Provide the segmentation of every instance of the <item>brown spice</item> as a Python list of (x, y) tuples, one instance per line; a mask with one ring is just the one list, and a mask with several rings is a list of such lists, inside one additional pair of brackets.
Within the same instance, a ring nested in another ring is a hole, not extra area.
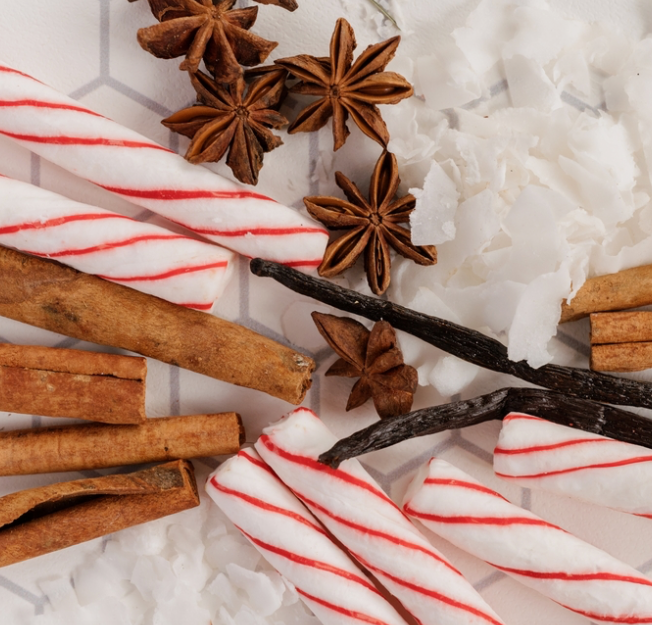
[(0, 315), (79, 339), (129, 350), (181, 367), (238, 385), (257, 389), (295, 404), (301, 403), (311, 383), (310, 376), (315, 367), (312, 359), (244, 327), (208, 314), (179, 306), (147, 294), (86, 274), (52, 261), (37, 258), (0, 246), (0, 274), (3, 280), (0, 295)]
[(309, 214), (331, 229), (344, 229), (345, 233), (330, 243), (319, 268), (319, 274), (325, 277), (334, 277), (352, 266), (364, 251), (364, 262), (369, 284), (373, 292), (379, 296), (389, 288), (391, 264), (390, 246), (403, 256), (421, 265), (431, 265), (436, 263), (436, 246), (415, 246), (411, 241), (410, 231), (400, 225), (409, 221), (409, 216), (415, 206), (415, 198), (411, 194), (395, 199), (400, 181), (395, 155), (385, 151), (381, 155), (376, 165), (370, 181), (368, 201), (355, 184), (340, 172), (336, 172), (336, 181), (347, 197), (348, 201), (325, 196), (303, 198)]
[(623, 310), (652, 304), (652, 265), (646, 265), (623, 270), (615, 273), (589, 278), (580, 288), (570, 303), (563, 302), (560, 322), (574, 321), (595, 312)]
[(386, 321), (377, 321), (371, 331), (353, 319), (313, 312), (312, 317), (319, 331), (331, 347), (340, 357), (326, 372), (326, 376), (360, 377), (353, 387), (346, 406), (347, 411), (359, 407), (371, 397), (380, 419), (395, 416), (409, 412), (418, 383), (417, 370), (405, 363), (393, 328)]
[(108, 423), (142, 423), (145, 419), (145, 384), (147, 365), (145, 358), (29, 345), (17, 345), (0, 343), (0, 410), (24, 414), (75, 418)]
[(179, 68), (192, 72), (197, 72), (202, 58), (210, 72), (221, 82), (231, 83), (243, 74), (240, 65), (253, 66), (262, 63), (277, 45), (249, 31), (257, 17), (258, 6), (232, 10), (235, 0), (148, 0), (153, 14), (160, 23), (138, 31), (138, 41), (144, 49), (159, 58), (170, 59), (185, 55), (185, 59)]
[(287, 71), (278, 69), (261, 74), (248, 87), (243, 77), (238, 78), (229, 86), (222, 86), (200, 71), (191, 75), (191, 81), (198, 97), (198, 104), (181, 110), (162, 121), (163, 125), (192, 139), (185, 156), (188, 161), (194, 164), (219, 161), (228, 150), (227, 164), (237, 179), (244, 183), (255, 185), (258, 181), (258, 174), (263, 164), (263, 154), (272, 150), (282, 144), (282, 140), (271, 132), (271, 128), (279, 128), (287, 124), (287, 119), (276, 111), (284, 95)]
[(0, 475), (22, 475), (104, 468), (124, 465), (194, 458), (236, 453), (244, 441), (244, 433), (240, 416), (235, 413), (216, 414), (155, 418), (148, 419), (141, 425), (79, 424), (0, 432)]
[(368, 47), (353, 64), (353, 52), (356, 46), (354, 31), (345, 19), (341, 18), (337, 21), (330, 45), (330, 58), (301, 55), (275, 61), (301, 81), (290, 90), (296, 93), (321, 97), (300, 112), (288, 129), (288, 133), (316, 131), (325, 125), (331, 116), (333, 121), (334, 150), (338, 150), (345, 142), (349, 132), (346, 122), (349, 116), (364, 133), (386, 148), (389, 138), (389, 133), (376, 104), (394, 104), (412, 95), (413, 89), (409, 82), (397, 73), (383, 71), (394, 55), (400, 41), (398, 36)]
[(0, 497), (0, 566), (6, 566), (90, 540), (135, 525), (198, 506), (199, 498), (192, 463), (185, 461), (177, 461), (126, 475), (112, 475), (45, 486)]

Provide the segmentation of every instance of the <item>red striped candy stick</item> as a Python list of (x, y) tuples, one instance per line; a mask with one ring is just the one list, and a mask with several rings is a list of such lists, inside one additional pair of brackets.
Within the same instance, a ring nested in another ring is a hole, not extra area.
[(39, 256), (54, 259), (75, 268), (185, 306), (201, 310), (210, 310), (214, 302), (223, 292), (231, 272), (232, 253), (217, 246), (206, 243), (96, 207), (74, 201), (41, 188), (0, 175), (0, 244)]
[(246, 448), (222, 464), (209, 478), (206, 484), (207, 493), (226, 515), (273, 566), (296, 587), (297, 592), (324, 625), (406, 625), (406, 623), (344, 552), (331, 541), (323, 527), (279, 479), (254, 450)]
[(432, 459), (415, 477), (407, 492), (403, 509), (407, 514), (423, 523), (427, 528), (462, 549), (485, 561), (563, 606), (596, 622), (607, 623), (652, 624), (652, 580), (608, 554), (529, 512), (514, 505), (464, 472), (441, 459)]
[(336, 438), (313, 412), (300, 407), (287, 417), (265, 429), (255, 446), (262, 457), (297, 496), (362, 565), (368, 569), (404, 606), (423, 625), (496, 625), (502, 622), (470, 584), (427, 540), (373, 480), (356, 459), (346, 460), (337, 470), (317, 462), (318, 455), (336, 443)]
[(497, 446), (494, 452), (494, 470), (500, 477), (515, 481), (525, 486), (538, 488), (634, 514), (652, 518), (652, 451), (646, 448), (581, 431), (524, 414), (513, 413), (505, 417)]
[(328, 238), (326, 230), (315, 222), (261, 194), (229, 181), (203, 167), (191, 165), (180, 156), (139, 134), (100, 115), (29, 76), (0, 64), (0, 134), (11, 138), (32, 151), (75, 174), (136, 204), (149, 209), (219, 244), (249, 257), (260, 257), (298, 267), (315, 267), (320, 264)]

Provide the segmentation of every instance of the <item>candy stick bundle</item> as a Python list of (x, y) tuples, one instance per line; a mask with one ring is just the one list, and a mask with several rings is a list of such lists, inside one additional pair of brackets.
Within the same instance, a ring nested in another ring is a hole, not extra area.
[(41, 188), (0, 175), (0, 244), (42, 257), (51, 258), (84, 272), (96, 275), (178, 304), (201, 310), (210, 310), (223, 291), (231, 274), (233, 254), (217, 246), (181, 235), (151, 224), (139, 222), (123, 215), (75, 201)]
[(315, 222), (257, 192), (251, 191), (203, 168), (192, 165), (176, 154), (141, 135), (102, 116), (27, 75), (9, 67), (0, 65), (0, 133), (65, 169), (133, 203), (149, 209), (221, 245), (249, 257), (259, 256), (298, 267), (316, 267), (320, 264), (328, 239), (328, 232)]
[(499, 625), (501, 620), (456, 568), (438, 552), (396, 506), (355, 459), (347, 460), (336, 470), (317, 462), (318, 456), (335, 442), (335, 437), (312, 411), (299, 408), (279, 422), (268, 427), (256, 444), (257, 451), (281, 479), (353, 556), (385, 586), (422, 625)]
[(606, 553), (533, 514), (514, 505), (464, 472), (440, 459), (432, 459), (415, 477), (406, 494), (403, 510), (411, 517), (419, 520), (430, 530), (462, 549), (482, 559), (567, 608), (597, 622), (612, 623), (652, 623), (652, 580)]
[(514, 413), (505, 417), (497, 446), (494, 452), (494, 470), (501, 478), (516, 482), (526, 487), (534, 487), (634, 514), (652, 518), (652, 452), (646, 448), (549, 422), (529, 415)]
[(295, 585), (298, 593), (324, 625), (371, 623), (375, 625), (407, 625), (370, 581), (341, 549), (332, 542), (323, 526), (319, 522), (279, 479), (254, 450), (246, 449), (227, 461), (211, 475), (206, 485), (207, 492), (237, 527), (276, 569)]

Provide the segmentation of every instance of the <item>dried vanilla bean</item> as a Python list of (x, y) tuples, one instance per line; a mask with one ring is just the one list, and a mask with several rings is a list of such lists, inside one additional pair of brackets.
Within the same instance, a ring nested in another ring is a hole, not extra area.
[(400, 416), (383, 419), (337, 442), (334, 446), (319, 457), (320, 461), (335, 468), (344, 460), (387, 447), (409, 439), (452, 429), (457, 429), (492, 420), (500, 420), (511, 412), (523, 412), (557, 423), (630, 443), (652, 448), (652, 420), (615, 407), (567, 395), (546, 389), (508, 387), (474, 398), (422, 409)]
[(255, 275), (272, 278), (294, 291), (311, 297), (333, 307), (377, 321), (383, 319), (387, 321), (395, 328), (411, 334), (454, 356), (487, 369), (515, 376), (537, 386), (541, 386), (586, 399), (620, 405), (652, 408), (652, 384), (617, 377), (584, 369), (550, 364), (534, 369), (524, 361), (515, 362), (509, 359), (506, 347), (498, 341), (476, 331), (451, 322), (417, 312), (391, 302), (363, 295), (270, 261), (255, 258), (251, 263), (251, 270)]

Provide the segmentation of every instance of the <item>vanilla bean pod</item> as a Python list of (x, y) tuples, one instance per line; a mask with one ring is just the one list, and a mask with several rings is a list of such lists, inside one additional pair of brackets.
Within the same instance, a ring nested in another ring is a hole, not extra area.
[(500, 420), (511, 412), (522, 412), (557, 423), (630, 443), (652, 448), (652, 420), (615, 407), (567, 395), (546, 389), (508, 387), (500, 389), (491, 393), (470, 399), (426, 408), (402, 415), (381, 420), (337, 442), (334, 446), (319, 457), (320, 461), (335, 468), (344, 460), (387, 447), (409, 439), (452, 429), (457, 429), (492, 420)]
[(383, 319), (387, 321), (395, 328), (413, 335), (458, 358), (485, 368), (517, 377), (533, 384), (586, 399), (614, 404), (652, 408), (652, 384), (613, 376), (584, 369), (550, 364), (534, 369), (524, 361), (515, 362), (509, 359), (507, 349), (502, 343), (479, 332), (451, 322), (414, 311), (394, 303), (363, 295), (359, 293), (307, 275), (286, 266), (255, 258), (251, 263), (251, 270), (255, 275), (272, 278), (294, 291), (311, 297), (333, 307), (377, 321)]

